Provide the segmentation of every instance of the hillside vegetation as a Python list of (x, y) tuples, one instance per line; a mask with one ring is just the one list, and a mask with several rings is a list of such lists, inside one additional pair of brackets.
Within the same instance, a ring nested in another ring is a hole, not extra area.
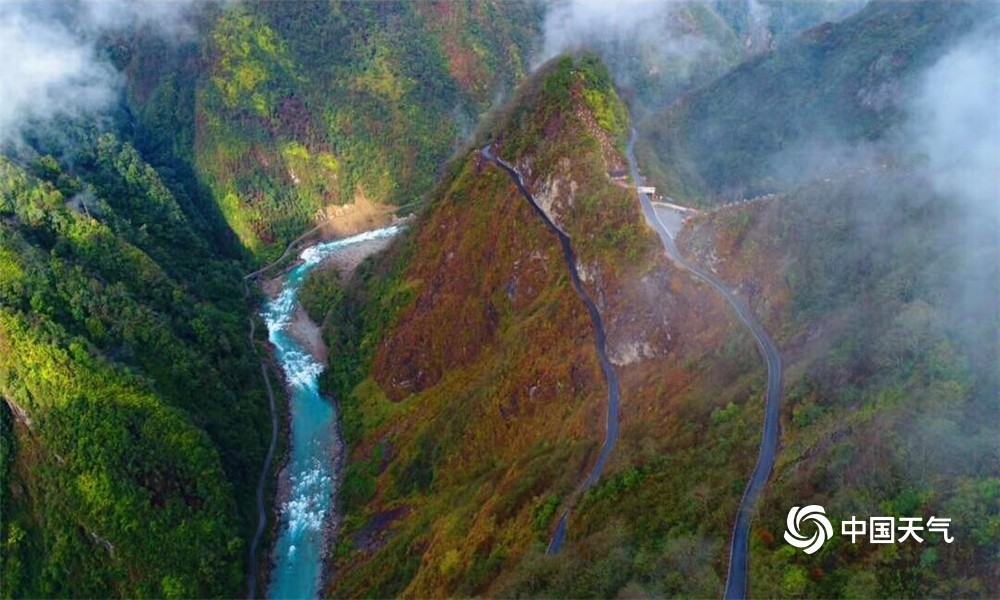
[[(26, 132), (23, 142), (6, 145), (0, 167), (0, 394), (3, 398), (0, 583), (2, 596), (159, 597), (237, 596), (241, 593), (248, 541), (258, 522), (253, 494), (270, 434), (267, 401), (247, 330), (256, 297), (246, 295), (241, 278), (248, 265), (274, 256), (330, 206), (360, 199), (399, 206), (420, 201), (440, 175), (441, 165), (479, 117), (521, 77), (540, 9), (528, 4), (314, 2), (197, 4), (174, 31), (139, 22), (110, 28), (97, 42), (97, 56), (119, 70), (126, 85), (121, 101), (91, 121), (70, 116)], [(87, 19), (87, 6), (44, 13), (51, 19)]]
[[(776, 198), (707, 214), (681, 236), (682, 247), (735, 285), (756, 310), (782, 350), (786, 370), (779, 457), (756, 522), (750, 559), (752, 595), (766, 597), (829, 597), (996, 596), (1000, 579), (993, 560), (999, 549), (992, 533), (999, 524), (1000, 474), (995, 461), (998, 415), (997, 355), (1000, 324), (996, 310), (998, 241), (996, 209), (940, 187), (937, 174), (915, 144), (899, 143), (921, 72), (992, 12), (979, 4), (875, 4), (840, 24), (821, 27), (692, 94), (671, 110), (667, 126), (651, 137), (665, 171), (656, 171), (682, 203), (749, 195), (771, 188), (787, 190)], [(796, 551), (781, 540), (789, 507), (822, 504), (840, 532), (840, 521), (852, 516), (951, 517), (954, 544), (943, 543), (939, 535), (927, 534), (925, 544), (855, 545), (837, 535), (812, 557)]]
[(170, 49), (138, 35), (121, 61), (130, 78), (130, 104), (136, 114), (140, 151), (153, 151), (170, 170), (188, 174), (185, 184), (208, 192), (243, 246), (259, 258), (273, 257), (308, 225), (324, 217), (324, 208), (360, 199), (399, 206), (417, 203), (435, 185), (441, 166), (486, 109), (522, 77), (541, 10), (536, 5), (508, 2), (497, 4), (438, 2), (336, 3), (308, 0), (297, 2), (235, 3), (201, 11), (198, 40)]
[[(477, 164), (471, 155), (453, 164), (432, 205), (395, 252), (357, 275), (341, 300), (329, 309), (326, 334), (336, 355), (358, 356), (356, 364), (333, 361), (327, 384), (341, 403), (345, 435), (351, 451), (341, 499), (346, 515), (337, 552), (336, 594), (387, 596), (406, 592), (425, 595), (482, 593), (508, 560), (544, 541), (561, 498), (570, 493), (597, 442), (604, 389), (587, 314), (572, 290), (558, 243), (502, 171)], [(557, 74), (571, 75), (572, 62)], [(552, 86), (559, 95), (570, 90)]]
[[(715, 263), (727, 280), (737, 283), (776, 336), (786, 362), (781, 451), (752, 536), (751, 581), (755, 597), (907, 597), (923, 595), (993, 597), (1000, 591), (1000, 575), (994, 560), (998, 550), (1000, 475), (995, 459), (1000, 409), (996, 401), (1000, 391), (996, 366), (1000, 323), (994, 302), (1000, 294), (1000, 272), (992, 259), (1000, 250), (995, 234), (972, 261), (953, 237), (956, 230), (972, 231), (961, 201), (936, 193), (913, 172), (901, 169), (861, 177), (853, 181), (808, 184), (772, 202), (711, 215), (684, 239), (696, 252), (710, 242), (718, 252)], [(837, 535), (812, 557), (780, 541), (789, 507), (822, 504), (839, 532), (840, 522), (852, 516), (951, 517), (954, 543), (946, 545), (939, 534), (925, 533), (925, 543), (857, 544)]]
[[(711, 435), (704, 445), (701, 428), (752, 431), (756, 413), (731, 404), (729, 422), (706, 419), (721, 403), (744, 402), (749, 386), (761, 384), (764, 376), (742, 377), (753, 365), (752, 345), (707, 291), (673, 275), (641, 220), (632, 192), (611, 182), (606, 171), (619, 165), (628, 119), (605, 68), (592, 57), (559, 58), (526, 83), (496, 123), (486, 127), (502, 140), (499, 152), (527, 173), (536, 196), (572, 239), (590, 295), (598, 299), (609, 337), (609, 354), (623, 372), (624, 431), (609, 474), (583, 499), (573, 493), (603, 444), (606, 387), (597, 362), (590, 324), (582, 302), (573, 292), (557, 242), (503, 172), (470, 156), (456, 162), (435, 195), (432, 207), (389, 254), (364, 268), (344, 287), (328, 277), (308, 282), (311, 313), (325, 315), (325, 334), (333, 351), (326, 387), (340, 401), (346, 439), (351, 448), (341, 499), (346, 518), (338, 542), (333, 595), (470, 594), (613, 595), (638, 578), (648, 550), (672, 540), (676, 545), (660, 559), (663, 566), (680, 559), (688, 539), (707, 547), (697, 561), (699, 593), (716, 593), (728, 522), (750, 463), (731, 456), (750, 457), (750, 436)], [(719, 510), (691, 529), (677, 528), (688, 513), (668, 501), (651, 519), (626, 524), (621, 505), (641, 481), (650, 496), (667, 497), (666, 490), (694, 486), (677, 467), (699, 463), (698, 471), (725, 488)], [(543, 556), (556, 516), (571, 502), (581, 502), (570, 519), (570, 547), (557, 558)], [(685, 410), (706, 418), (679, 440), (653, 433), (686, 421)], [(733, 337), (724, 349), (704, 349), (694, 337)], [(700, 372), (710, 381), (738, 381), (731, 385), (691, 384)], [(665, 461), (661, 450), (674, 445), (686, 449)], [(730, 452), (735, 440), (747, 437), (745, 452)], [(651, 589), (685, 589), (680, 579)], [(677, 358), (676, 369), (664, 368), (668, 354)], [(665, 395), (680, 384), (689, 394)], [(722, 392), (718, 400), (706, 402), (706, 394)], [(656, 303), (679, 310), (677, 318)], [(708, 476), (709, 465), (726, 467)]]
[(268, 437), (267, 405), (247, 338), (246, 304), (237, 263), (222, 258), (194, 232), (172, 194), (132, 147), (106, 134), (79, 156), (74, 172), (65, 172), (53, 158), (44, 156), (25, 168), (3, 159), (0, 166), (0, 390), (3, 399), (3, 596), (156, 596), (233, 595), (242, 585), (245, 537), (256, 523), (253, 492)]
[[(720, 295), (671, 264), (641, 213), (630, 181), (615, 181), (630, 127), (639, 127), (641, 164), (661, 193), (685, 204), (708, 206), (775, 190), (769, 199), (701, 213), (677, 239), (687, 257), (714, 271), (746, 300), (780, 348), (785, 369), (779, 455), (753, 524), (749, 582), (754, 597), (1000, 597), (1000, 426), (998, 216), (939, 186), (931, 159), (899, 141), (919, 74), (996, 9), (983, 3), (873, 2), (842, 22), (799, 29), (853, 10), (850, 6), (702, 1), (669, 7), (670, 22), (642, 23), (642, 35), (597, 46), (614, 70), (589, 52), (558, 56), (528, 75), (548, 9), (534, 2), (305, 2), (196, 3), (176, 40), (142, 20), (99, 36), (97, 58), (110, 61), (126, 84), (117, 104), (95, 119), (63, 116), (6, 147), (0, 163), (0, 597), (235, 597), (244, 593), (248, 541), (257, 524), (255, 489), (272, 431), (259, 361), (268, 356), (254, 292), (242, 275), (280, 254), (286, 243), (345, 204), (417, 212), (407, 232), (345, 279), (331, 268), (312, 271), (299, 298), (322, 329), (331, 359), (320, 386), (337, 404), (347, 451), (337, 499), (341, 512), (325, 595), (336, 597), (719, 597), (723, 593), (733, 521), (759, 449), (766, 372), (752, 339)], [(790, 506), (824, 505), (837, 533), (847, 516), (949, 517), (954, 544), (926, 531), (924, 543), (853, 544), (839, 534), (811, 556), (781, 540)], [(579, 489), (606, 439), (607, 395), (590, 316), (575, 289), (558, 239), (502, 171), (473, 149), (487, 145), (516, 168), (547, 217), (570, 239), (581, 283), (598, 308), (621, 391), (620, 438), (600, 479), (582, 494)], [(559, 517), (570, 509), (565, 546), (555, 557), (544, 553)], [(670, 33), (702, 50), (659, 48)], [(951, 184), (976, 154), (957, 152)], [(277, 479), (271, 473), (264, 490), (270, 504)]]
[(990, 14), (991, 7), (975, 3), (874, 3), (840, 23), (828, 23), (809, 30), (777, 50), (750, 59), (710, 84), (687, 95), (651, 123), (638, 150), (654, 181), (666, 188), (667, 194), (716, 205), (720, 200), (750, 197), (779, 188), (795, 168), (813, 172), (839, 170), (837, 147), (878, 139), (903, 122), (903, 103), (915, 93), (913, 75), (930, 65), (951, 41)]
[[(765, 372), (750, 339), (715, 293), (671, 268), (640, 218), (633, 194), (612, 184), (605, 173), (621, 166), (621, 145), (627, 126), (602, 66), (587, 56), (557, 59), (521, 87), (510, 106), (483, 130), (498, 141), (497, 152), (519, 168), (544, 210), (571, 239), (587, 289), (598, 302), (622, 386), (621, 438), (603, 478), (574, 504), (565, 550), (554, 558), (543, 553), (551, 528), (603, 439), (600, 379), (592, 380), (587, 404), (555, 393), (543, 409), (532, 403), (560, 373), (558, 365), (591, 346), (577, 341), (560, 355), (543, 336), (503, 346), (509, 332), (577, 334), (587, 323), (556, 312), (543, 326), (504, 304), (521, 293), (515, 270), (540, 252), (544, 237), (524, 239), (533, 215), (511, 214), (506, 203), (522, 201), (505, 179), (471, 157), (457, 161), (409, 238), (345, 286), (326, 280), (326, 336), (344, 357), (360, 348), (360, 362), (333, 368), (328, 389), (342, 401), (351, 452), (343, 497), (346, 518), (331, 595), (484, 594), (512, 596), (720, 595), (724, 579), (733, 517), (757, 453)], [(761, 597), (958, 595), (984, 597), (996, 595), (995, 539), (997, 476), (990, 442), (996, 438), (996, 313), (988, 303), (997, 296), (995, 265), (971, 262), (948, 238), (966, 219), (960, 203), (933, 190), (911, 158), (882, 145), (879, 163), (842, 163), (848, 177), (797, 185), (793, 179), (773, 180), (790, 191), (776, 199), (705, 216), (682, 240), (687, 252), (714, 269), (744, 295), (779, 344), (787, 366), (780, 455), (756, 521), (751, 550), (751, 587)], [(682, 100), (671, 116), (685, 115), (691, 138), (675, 137), (661, 165), (701, 177), (669, 188), (683, 203), (754, 190), (737, 177), (762, 177), (779, 150), (814, 132), (784, 127), (826, 112), (830, 95), (822, 90), (805, 94), (801, 111), (743, 110), (742, 99), (769, 95), (751, 75), (766, 64), (776, 81), (798, 81), (801, 68), (820, 73), (839, 55), (872, 87), (899, 85), (970, 27), (976, 9), (962, 4), (952, 14), (923, 4), (870, 8), (840, 25), (819, 28)], [(960, 542), (863, 546), (836, 539), (815, 556), (803, 555), (780, 540), (789, 506), (823, 504), (836, 523), (849, 516), (963, 516)], [(863, 104), (845, 108), (847, 140), (887, 137), (902, 117), (896, 105), (879, 111)], [(697, 151), (714, 158), (741, 144), (759, 153), (729, 180), (724, 162), (687, 162)], [(726, 130), (732, 114), (751, 120), (757, 128), (720, 133), (713, 154), (701, 134)], [(884, 61), (888, 23), (894, 23), (900, 61)], [(823, 85), (854, 87), (859, 79), (835, 69)], [(962, 278), (986, 284), (970, 305)], [(521, 254), (509, 261), (503, 240), (516, 241)], [(532, 346), (531, 360), (518, 360), (523, 343)], [(553, 432), (555, 411), (568, 421)], [(790, 103), (796, 86), (779, 96)]]

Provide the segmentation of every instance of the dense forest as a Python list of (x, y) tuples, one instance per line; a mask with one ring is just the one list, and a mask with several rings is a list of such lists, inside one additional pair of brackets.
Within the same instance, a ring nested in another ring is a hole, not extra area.
[[(430, 190), (459, 140), (470, 133), (481, 113), (524, 77), (540, 5), (517, 3), (338, 3), (307, 1), (235, 4), (205, 18), (205, 38), (198, 47), (181, 47), (176, 70), (162, 74), (162, 48), (136, 42), (125, 67), (136, 74), (130, 88), (143, 113), (142, 127), (152, 142), (175, 150), (173, 158), (194, 169), (244, 247), (256, 256), (273, 258), (295, 236), (324, 214), (325, 207), (363, 200), (412, 208)], [(161, 139), (180, 125), (180, 135)], [(197, 79), (184, 72), (196, 64)]]
[[(320, 387), (337, 407), (346, 448), (337, 497), (339, 517), (324, 592), (328, 596), (720, 597), (724, 590), (733, 520), (758, 453), (766, 375), (752, 338), (720, 295), (673, 265), (642, 215), (626, 171), (625, 142), (636, 127), (640, 165), (662, 197), (701, 208), (677, 238), (684, 255), (718, 275), (742, 297), (778, 344), (785, 364), (778, 459), (756, 513), (750, 544), (750, 589), (754, 597), (1000, 597), (999, 371), (1000, 221), (995, 200), (997, 114), (979, 94), (997, 61), (998, 14), (990, 3), (798, 3), (773, 0), (611, 3), (337, 1), (161, 3), (114, 17), (99, 4), (0, 4), (3, 54), (33, 35), (80, 72), (18, 110), (5, 90), (0, 148), (0, 597), (235, 597), (247, 593), (248, 548), (259, 521), (255, 493), (272, 433), (263, 369), (281, 381), (258, 311), (265, 295), (247, 275), (280, 256), (291, 239), (347, 210), (414, 213), (405, 233), (350, 274), (317, 267), (298, 296), (330, 350)], [(951, 517), (955, 543), (854, 544), (837, 534), (816, 555), (803, 554), (781, 539), (790, 506), (823, 504), (836, 530), (848, 516)], [(595, 348), (597, 333), (573, 281), (559, 240), (506, 174), (478, 151), (486, 145), (518, 170), (548, 219), (569, 239), (583, 291), (595, 302), (621, 389), (620, 436), (602, 476), (586, 491), (579, 487), (605, 442), (608, 390)], [(284, 438), (263, 481), (269, 524), (257, 560), (265, 586)], [(558, 519), (569, 511), (564, 550), (545, 553)], [(285, 394), (278, 393), (279, 432), (287, 433)]]
[[(345, 286), (332, 277), (312, 281), (311, 312), (325, 321), (327, 340), (358, 362), (332, 363), (327, 388), (343, 401), (345, 426), (352, 449), (342, 500), (346, 515), (332, 595), (534, 595), (564, 597), (632, 595), (721, 594), (732, 518), (756, 452), (764, 375), (747, 333), (730, 321), (719, 299), (663, 264), (632, 200), (617, 193), (605, 174), (619, 168), (627, 116), (601, 90), (604, 67), (587, 58), (558, 60), (541, 70), (484, 129), (479, 144), (498, 138), (498, 152), (520, 168), (556, 223), (568, 233), (606, 320), (611, 352), (622, 350), (616, 363), (623, 381), (622, 436), (606, 475), (579, 500), (566, 472), (585, 473), (602, 439), (602, 397), (588, 341), (560, 353), (531, 305), (517, 304), (523, 288), (558, 305), (580, 305), (558, 280), (524, 281), (531, 254), (507, 247), (540, 225), (507, 181), (471, 157), (456, 164), (411, 235)], [(983, 15), (975, 5), (918, 6), (873, 6), (841, 24), (820, 27), (747, 64), (668, 109), (665, 128), (691, 136), (668, 138), (655, 127), (646, 139), (673, 143), (652, 172), (676, 198), (688, 203), (776, 189), (778, 196), (700, 217), (682, 239), (685, 251), (718, 271), (743, 294), (776, 337), (788, 364), (781, 421), (781, 455), (753, 532), (751, 561), (753, 594), (767, 597), (956, 595), (986, 597), (997, 593), (996, 544), (998, 474), (991, 459), (997, 419), (997, 290), (995, 220), (990, 216), (969, 230), (970, 206), (933, 184), (926, 157), (896, 143), (906, 117), (905, 106), (870, 102), (879, 85), (916, 95), (915, 75), (932, 64)], [(812, 502), (826, 505), (836, 528), (851, 514), (923, 517), (962, 514), (964, 543), (854, 547), (840, 538), (811, 558), (780, 541), (787, 509)], [(800, 172), (771, 171), (780, 149), (827, 128), (843, 131), (843, 141), (874, 145), (817, 166), (803, 159)], [(543, 553), (559, 512), (573, 504), (566, 549), (554, 558)], [(492, 362), (526, 344), (535, 350), (530, 363)], [(801, 72), (823, 74), (833, 62), (850, 67), (817, 85)], [(951, 241), (959, 231), (981, 243), (974, 253)], [(753, 121), (746, 128), (714, 126), (743, 114)], [(661, 337), (647, 314), (667, 314)], [(838, 94), (859, 100), (831, 112)], [(730, 155), (749, 162), (744, 171), (728, 168)], [(672, 179), (687, 167), (700, 178)], [(754, 97), (763, 102), (756, 112), (743, 110)], [(484, 273), (477, 266), (485, 255), (493, 267)], [(687, 162), (698, 151), (710, 159)], [(513, 220), (521, 234), (506, 233)]]
[(0, 392), (7, 401), (4, 412), (3, 578), (5, 596), (160, 596), (223, 595), (241, 585), (244, 541), (256, 515), (250, 502), (265, 448), (267, 411), (257, 367), (247, 339), (248, 300), (244, 298), (239, 263), (219, 256), (196, 234), (172, 194), (133, 147), (105, 134), (67, 172), (49, 155), (23, 167), (6, 160), (0, 164), (0, 251), (2, 255)]
[[(2, 596), (181, 597), (236, 596), (243, 587), (247, 548), (258, 519), (253, 495), (271, 432), (260, 367), (263, 345), (255, 352), (247, 335), (259, 294), (244, 287), (242, 276), (320, 218), (325, 206), (351, 202), (358, 194), (377, 203), (414, 204), (429, 189), (460, 138), (489, 106), (523, 77), (539, 8), (532, 5), (295, 2), (212, 4), (155, 9), (184, 23), (99, 21), (90, 5), (3, 8), (5, 22), (94, 27), (96, 55), (118, 73), (124, 89), (98, 119), (75, 113), (17, 124), (22, 140), (4, 136), (0, 187), (0, 391), (2, 406)], [(453, 25), (466, 32), (456, 37), (447, 33)], [(266, 487), (268, 502), (274, 491), (273, 477)]]

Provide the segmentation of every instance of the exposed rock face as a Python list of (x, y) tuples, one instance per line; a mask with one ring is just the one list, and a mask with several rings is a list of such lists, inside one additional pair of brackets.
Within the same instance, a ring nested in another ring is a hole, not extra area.
[(4, 398), (4, 399), (16, 420), (17, 420), (26, 426), (29, 430), (33, 430), (33, 424), (32, 419), (28, 416), (27, 412), (16, 403), (8, 398)]

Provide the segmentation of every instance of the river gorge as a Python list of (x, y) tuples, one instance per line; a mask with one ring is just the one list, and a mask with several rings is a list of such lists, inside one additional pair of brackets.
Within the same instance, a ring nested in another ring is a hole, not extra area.
[(319, 243), (304, 249), (299, 256), (299, 263), (284, 275), (279, 293), (264, 304), (262, 311), (275, 356), (281, 366), (289, 391), (289, 449), (286, 463), (281, 473), (278, 499), (280, 520), (272, 557), (273, 567), (267, 597), (272, 598), (315, 598), (321, 590), (324, 560), (336, 527), (335, 498), (343, 449), (335, 403), (321, 394), (317, 380), (325, 367), (325, 360), (292, 329), (298, 307), (298, 294), (309, 272), (331, 257), (379, 240), (386, 241), (401, 231), (401, 226), (394, 225), (338, 240)]

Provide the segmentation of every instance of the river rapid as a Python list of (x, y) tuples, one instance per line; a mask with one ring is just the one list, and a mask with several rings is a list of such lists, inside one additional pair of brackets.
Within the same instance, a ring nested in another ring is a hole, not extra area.
[(353, 245), (394, 236), (402, 230), (401, 226), (391, 226), (343, 239), (309, 246), (300, 253), (300, 263), (286, 274), (279, 294), (265, 304), (262, 310), (276, 358), (281, 366), (289, 389), (290, 445), (288, 459), (281, 476), (280, 521), (272, 558), (273, 566), (267, 598), (317, 598), (321, 590), (324, 560), (333, 542), (331, 533), (336, 527), (335, 500), (343, 448), (335, 404), (319, 392), (318, 379), (325, 366), (290, 334), (290, 327), (298, 302), (298, 294), (307, 274), (326, 259)]

